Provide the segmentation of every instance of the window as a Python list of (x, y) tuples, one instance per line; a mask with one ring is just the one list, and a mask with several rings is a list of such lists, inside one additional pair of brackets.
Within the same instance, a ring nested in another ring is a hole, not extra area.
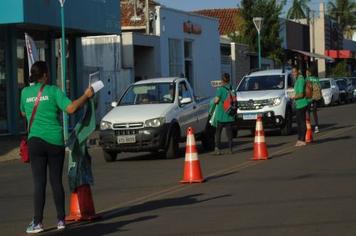
[(189, 89), (188, 89), (186, 84), (185, 82), (181, 82), (179, 85), (179, 91), (178, 96), (179, 94), (179, 100), (183, 99), (184, 98), (192, 98), (192, 96)]
[(169, 39), (169, 75), (173, 77), (181, 77), (181, 75), (183, 70), (182, 49), (181, 41), (177, 39)]
[(238, 91), (248, 91), (267, 90), (275, 90), (284, 89), (285, 87), (285, 76), (283, 75), (267, 75), (265, 76), (251, 76), (245, 77), (242, 81), (239, 86)]

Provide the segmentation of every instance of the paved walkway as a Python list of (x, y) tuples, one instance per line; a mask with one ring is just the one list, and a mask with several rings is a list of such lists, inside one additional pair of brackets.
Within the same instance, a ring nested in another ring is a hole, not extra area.
[[(14, 136), (0, 136), (0, 162), (12, 160), (20, 159), (19, 152), (19, 147), (22, 135), (16, 136), (12, 135)], [(88, 145), (93, 146), (93, 145), (97, 145), (98, 136), (98, 132), (96, 130), (91, 136), (88, 142)]]

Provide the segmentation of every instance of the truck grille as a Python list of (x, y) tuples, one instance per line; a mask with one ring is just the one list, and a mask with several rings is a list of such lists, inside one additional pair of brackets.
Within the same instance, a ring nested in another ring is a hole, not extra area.
[(136, 123), (117, 123), (113, 124), (113, 128), (116, 129), (134, 129), (143, 128), (143, 124), (142, 122), (138, 122)]
[(265, 100), (256, 100), (242, 101), (238, 101), (238, 106), (240, 110), (258, 110), (264, 108), (266, 106), (271, 105), (271, 102), (267, 99), (263, 99)]

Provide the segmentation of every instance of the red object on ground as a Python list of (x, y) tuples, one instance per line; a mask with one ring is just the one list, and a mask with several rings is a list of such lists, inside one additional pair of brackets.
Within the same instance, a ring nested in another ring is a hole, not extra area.
[(200, 183), (204, 181), (204, 178), (203, 178), (197, 151), (194, 134), (193, 135), (193, 130), (190, 126), (187, 130), (187, 140), (186, 145), (185, 162), (183, 178), (180, 182), (181, 183)]
[(307, 118), (306, 121), (306, 125), (307, 129), (305, 138), (305, 142), (308, 143), (312, 142), (313, 140), (313, 133), (311, 125), (310, 119)]
[(268, 158), (268, 154), (267, 147), (265, 142), (265, 138), (262, 121), (262, 117), (260, 116), (258, 116), (256, 122), (256, 127), (254, 145), (254, 152), (252, 161), (253, 160), (267, 160)]

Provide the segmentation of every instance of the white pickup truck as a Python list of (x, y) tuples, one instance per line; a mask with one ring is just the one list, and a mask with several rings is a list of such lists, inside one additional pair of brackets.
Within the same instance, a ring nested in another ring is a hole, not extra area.
[(109, 162), (116, 160), (118, 152), (152, 152), (163, 153), (166, 158), (174, 158), (178, 157), (179, 151), (179, 142), (184, 140), (186, 136), (186, 131), (188, 127), (192, 127), (195, 133), (195, 137), (201, 140), (205, 149), (212, 149), (214, 146), (214, 130), (208, 122), (209, 98), (202, 99), (198, 99), (194, 96), (193, 91), (188, 81), (183, 78), (157, 78), (136, 82), (129, 87), (118, 102), (113, 102), (113, 109), (107, 114), (103, 118), (100, 124), (100, 144), (104, 152), (104, 159)]

